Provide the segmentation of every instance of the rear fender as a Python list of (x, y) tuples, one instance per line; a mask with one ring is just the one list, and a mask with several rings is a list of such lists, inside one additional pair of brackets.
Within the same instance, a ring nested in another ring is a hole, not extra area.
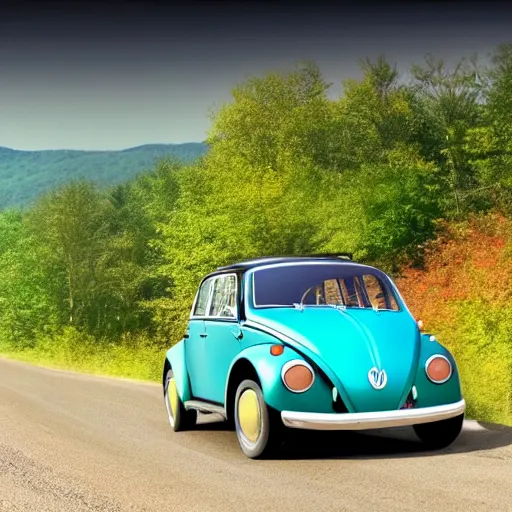
[(185, 344), (184, 340), (182, 340), (169, 349), (166, 354), (166, 358), (173, 372), (178, 393), (182, 402), (184, 402), (191, 399), (191, 390), (188, 372), (187, 370), (185, 354)]

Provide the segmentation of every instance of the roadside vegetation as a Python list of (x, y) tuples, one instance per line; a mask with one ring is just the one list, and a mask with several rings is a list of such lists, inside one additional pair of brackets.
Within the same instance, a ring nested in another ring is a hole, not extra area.
[(249, 79), (232, 90), (232, 101), (213, 114), (207, 154), (193, 164), (169, 160), (129, 182), (104, 191), (87, 182), (72, 182), (45, 195), (29, 210), (5, 210), (0, 213), (0, 351), (13, 357), (87, 371), (159, 380), (164, 351), (183, 336), (189, 309), (201, 276), (219, 266), (252, 256), (351, 251), (357, 260), (379, 266), (392, 274), (414, 313), (459, 358), (469, 417), (512, 425), (512, 152), (512, 46), (501, 45), (485, 68), (474, 59), (464, 59), (453, 68), (430, 56), (410, 70), (397, 70), (384, 58), (362, 62), (363, 78), (345, 81), (342, 96), (332, 100), (328, 95), (329, 86), (314, 63), (298, 64), (295, 68)]

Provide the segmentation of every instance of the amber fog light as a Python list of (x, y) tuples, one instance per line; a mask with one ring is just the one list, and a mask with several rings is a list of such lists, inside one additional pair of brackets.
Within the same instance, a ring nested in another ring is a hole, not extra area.
[(304, 392), (311, 388), (314, 382), (314, 372), (310, 365), (303, 361), (299, 360), (288, 361), (283, 367), (282, 372), (282, 379), (285, 386), (291, 391), (297, 393)]
[(445, 383), (451, 377), (452, 373), (452, 365), (446, 357), (439, 355), (435, 355), (430, 357), (427, 361), (425, 365), (426, 374), (431, 381), (437, 384)]

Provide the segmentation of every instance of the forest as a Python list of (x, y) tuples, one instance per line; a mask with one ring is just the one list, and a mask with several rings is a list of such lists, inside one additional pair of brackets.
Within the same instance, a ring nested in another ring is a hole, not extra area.
[(353, 252), (355, 260), (381, 267), (393, 277), (413, 313), (458, 358), (469, 418), (512, 425), (512, 44), (499, 45), (483, 65), (475, 56), (450, 66), (433, 56), (403, 71), (383, 57), (361, 60), (362, 77), (344, 81), (341, 95), (336, 98), (315, 62), (300, 62), (292, 68), (249, 78), (233, 88), (231, 100), (212, 114), (207, 153), (195, 161), (163, 160), (151, 171), (106, 189), (87, 181), (72, 181), (41, 196), (29, 209), (8, 208), (0, 212), (0, 352), (9, 356), (52, 366), (144, 379), (160, 379), (165, 350), (182, 338), (197, 285), (206, 272), (238, 260), (266, 255)]

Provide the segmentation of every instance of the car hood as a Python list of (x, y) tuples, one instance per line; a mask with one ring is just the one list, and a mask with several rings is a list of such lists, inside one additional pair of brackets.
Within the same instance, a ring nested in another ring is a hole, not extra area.
[[(302, 310), (289, 308), (271, 308), (258, 311), (253, 320), (269, 327), (295, 340), (307, 355), (309, 354), (326, 373), (336, 376), (338, 390), (347, 407), (354, 412), (361, 412), (398, 409), (406, 398), (411, 388), (417, 367), (420, 344), (420, 334), (415, 321), (407, 311), (375, 311), (371, 309), (349, 309), (343, 310), (327, 307), (306, 307)], [(387, 385), (382, 389), (376, 390), (370, 385), (369, 372), (374, 367), (387, 373)]]

